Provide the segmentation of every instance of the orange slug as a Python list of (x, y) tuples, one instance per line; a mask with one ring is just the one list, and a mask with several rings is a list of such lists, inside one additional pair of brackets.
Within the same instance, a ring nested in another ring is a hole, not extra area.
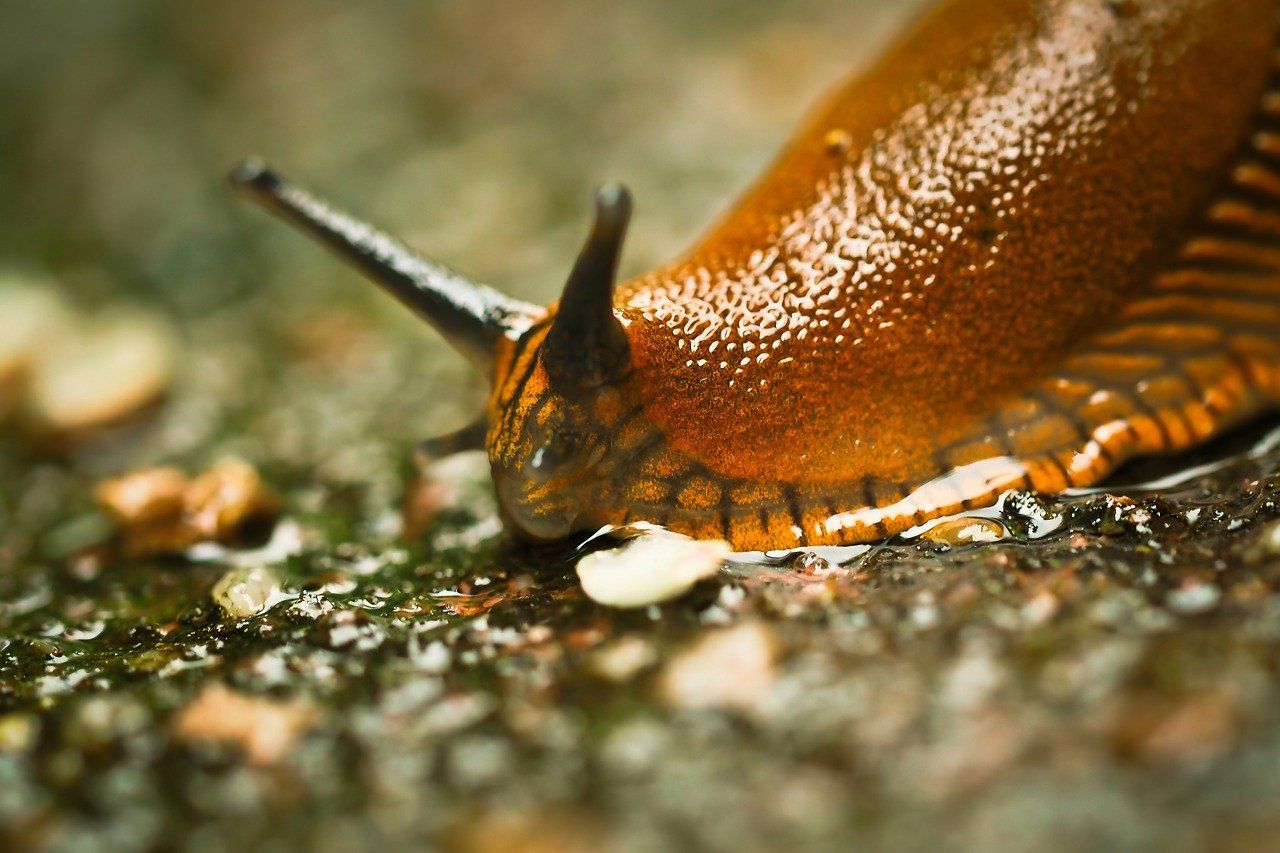
[(631, 200), (618, 185), (599, 191), (594, 225), (558, 303), (545, 309), (514, 301), (463, 279), (250, 162), (235, 175), (239, 186), (338, 251), (428, 320), (492, 377), (492, 395), (481, 424), (429, 445), (435, 451), (486, 446), (504, 518), (517, 533), (538, 541), (644, 520), (699, 538), (725, 538), (744, 551), (855, 543), (883, 538), (939, 516), (993, 503), (1008, 489), (1054, 492), (1094, 483), (1133, 456), (1185, 450), (1280, 402), (1280, 88), (1276, 0), (949, 0), (932, 11), (872, 67), (839, 87), (809, 119), (771, 168), (690, 251), (658, 270), (614, 286)]

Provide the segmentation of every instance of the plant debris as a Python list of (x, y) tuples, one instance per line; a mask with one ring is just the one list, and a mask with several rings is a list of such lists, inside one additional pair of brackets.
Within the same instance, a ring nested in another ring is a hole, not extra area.
[(95, 489), (95, 500), (119, 528), (125, 552), (136, 555), (180, 554), (199, 542), (236, 543), (252, 532), (260, 532), (274, 522), (280, 511), (279, 499), (262, 481), (255, 468), (242, 460), (226, 459), (191, 480), (176, 468), (166, 467), (144, 469), (102, 482)]

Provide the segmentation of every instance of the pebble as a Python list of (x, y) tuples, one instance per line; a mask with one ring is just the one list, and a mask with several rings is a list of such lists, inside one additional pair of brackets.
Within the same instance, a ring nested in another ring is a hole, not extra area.
[(1022, 609), (1022, 617), (1029, 626), (1041, 626), (1052, 620), (1061, 609), (1061, 602), (1055, 594), (1047, 590), (1042, 590), (1033, 596)]
[(211, 592), (212, 599), (232, 618), (243, 619), (258, 615), (282, 599), (281, 580), (274, 570), (264, 567), (240, 567), (228, 571), (214, 586)]
[(415, 725), (425, 734), (440, 736), (460, 732), (477, 724), (492, 714), (495, 709), (495, 702), (485, 694), (472, 693), (447, 696), (421, 714)]
[(70, 324), (70, 311), (48, 283), (34, 283), (18, 273), (0, 273), (0, 316), (5, 320), (0, 326), (0, 416), (12, 413), (20, 404), (28, 388), (41, 346), (50, 340), (60, 336)]
[(1210, 583), (1194, 583), (1180, 588), (1171, 592), (1167, 598), (1167, 603), (1170, 609), (1181, 615), (1200, 615), (1214, 610), (1221, 601), (1222, 593), (1219, 587)]
[(997, 651), (983, 643), (975, 642), (971, 648), (965, 650), (941, 681), (939, 692), (939, 703), (953, 710), (964, 712), (974, 711), (986, 704), (1005, 682), (1008, 675), (997, 659)]
[(99, 428), (120, 423), (142, 412), (165, 395), (173, 378), (177, 335), (169, 322), (160, 316), (140, 308), (118, 308), (80, 324), (73, 332), (44, 348), (33, 371), (28, 401), (31, 417), (40, 430), (64, 439), (78, 437)]
[(660, 693), (669, 706), (681, 709), (721, 709), (752, 710), (768, 695), (776, 679), (775, 662), (775, 641), (769, 629), (759, 623), (749, 622), (729, 629), (711, 631), (669, 663), (661, 676)]
[(644, 535), (630, 541), (620, 547), (587, 555), (578, 562), (577, 572), (583, 591), (595, 602), (616, 608), (637, 608), (672, 600), (685, 594), (698, 582), (715, 576), (732, 550), (726, 541), (714, 540), (702, 541), (667, 535)]
[(652, 643), (640, 637), (633, 636), (623, 638), (594, 652), (591, 659), (591, 667), (593, 672), (600, 677), (616, 683), (623, 683), (629, 681), (642, 671), (653, 665), (658, 659), (657, 652)]
[(237, 693), (220, 684), (210, 684), (191, 703), (176, 713), (170, 726), (175, 740), (194, 743), (205, 742), (225, 744), (237, 749), (253, 764), (263, 766), (276, 765), (287, 753), (296, 739), (315, 724), (315, 710), (305, 703), (269, 700)]
[(1250, 544), (1246, 550), (1246, 559), (1251, 562), (1264, 562), (1280, 555), (1280, 522), (1271, 522), (1263, 527), (1253, 536)]
[(0, 717), (0, 754), (7, 753), (16, 753), (24, 751), (33, 744), (37, 733), (37, 723), (35, 718), (31, 715), (19, 713), (11, 713)]

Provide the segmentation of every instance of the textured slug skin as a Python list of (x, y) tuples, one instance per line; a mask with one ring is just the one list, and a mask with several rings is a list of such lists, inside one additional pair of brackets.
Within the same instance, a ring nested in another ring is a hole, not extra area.
[[(1115, 324), (1125, 307), (1148, 296), (1220, 198), (1256, 125), (1271, 72), (1276, 4), (1271, 0), (1169, 0), (1127, 3), (1092, 0), (960, 0), (943, 5), (872, 68), (840, 89), (809, 121), (765, 177), (684, 258), (620, 287), (615, 304), (628, 325), (640, 398), (670, 448), (705, 466), (712, 478), (794, 488), (801, 504), (829, 494), (836, 515), (870, 504), (894, 502), (953, 468), (988, 456), (1025, 458), (1085, 447), (1078, 436), (1047, 423), (1040, 436), (1005, 435), (1012, 448), (972, 451), (972, 459), (947, 459), (945, 451), (1010, 428), (990, 421), (1023, 393), (1053, 378), (1090, 337)], [(664, 521), (699, 533), (721, 533), (711, 516), (682, 525), (678, 505)], [(803, 505), (804, 528), (823, 522)], [(1119, 403), (1111, 421), (1138, 414)], [(1104, 382), (1124, 372), (1103, 364)]]
[(993, 501), (1007, 488), (1057, 490), (1096, 481), (1129, 457), (1189, 446), (1277, 401), (1280, 330), (1280, 138), (1279, 99), (1271, 93), (1277, 5), (1271, 0), (954, 0), (938, 7), (870, 69), (843, 85), (815, 112), (765, 176), (684, 257), (617, 288), (614, 305), (630, 340), (634, 370), (615, 404), (630, 415), (605, 418), (606, 457), (579, 526), (646, 519), (695, 536), (725, 536), (743, 550), (857, 542), (882, 537), (943, 514)]

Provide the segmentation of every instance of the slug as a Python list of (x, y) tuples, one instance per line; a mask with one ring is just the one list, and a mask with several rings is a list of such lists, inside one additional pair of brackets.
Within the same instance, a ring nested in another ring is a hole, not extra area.
[(610, 184), (597, 193), (594, 223), (557, 304), (544, 308), (518, 302), (451, 272), (301, 190), (258, 163), (246, 163), (233, 178), (242, 189), (336, 250), (433, 325), (493, 380), (484, 418), (460, 433), (427, 444), (431, 453), (484, 446), (504, 519), (520, 536), (541, 541), (644, 520), (698, 538), (725, 538), (742, 551), (872, 542), (941, 516), (993, 503), (1009, 489), (1052, 493), (1094, 483), (1134, 456), (1180, 452), (1280, 403), (1280, 99), (1275, 0), (950, 0), (933, 9), (875, 64), (840, 86), (810, 117), (766, 174), (685, 255), (621, 285), (614, 279), (632, 201), (624, 188)]

